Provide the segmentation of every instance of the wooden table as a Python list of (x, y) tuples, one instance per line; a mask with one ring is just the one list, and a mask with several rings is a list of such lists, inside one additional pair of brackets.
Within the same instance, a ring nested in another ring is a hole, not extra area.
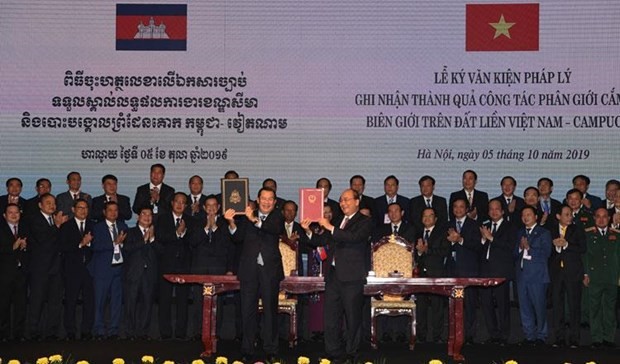
[[(449, 331), (447, 353), (456, 361), (465, 361), (461, 351), (464, 341), (463, 318), (463, 302), (466, 286), (494, 286), (503, 282), (504, 278), (384, 278), (368, 277), (364, 290), (364, 294), (369, 295), (385, 294), (404, 295), (419, 293), (431, 293), (449, 297)], [(216, 275), (198, 275), (168, 274), (164, 276), (169, 282), (184, 284), (203, 284), (203, 316), (202, 339), (205, 349), (201, 356), (206, 357), (211, 356), (217, 349), (216, 325), (217, 295), (231, 291), (239, 290), (240, 284), (236, 276)], [(296, 277), (292, 276), (284, 279), (281, 283), (281, 289), (292, 294), (300, 294), (324, 291), (325, 285), (322, 277)]]

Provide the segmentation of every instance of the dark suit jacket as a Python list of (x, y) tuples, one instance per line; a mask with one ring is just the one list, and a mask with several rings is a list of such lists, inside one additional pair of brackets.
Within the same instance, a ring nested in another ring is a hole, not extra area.
[[(104, 220), (94, 225), (93, 230), (93, 239), (91, 243), (91, 248), (93, 255), (88, 268), (92, 276), (95, 278), (99, 277), (104, 278), (112, 275), (112, 264), (114, 249), (112, 238), (107, 224), (105, 220)], [(127, 225), (121, 221), (116, 221), (116, 226), (119, 233), (128, 229)], [(126, 260), (123, 254), (123, 262)], [(123, 252), (121, 248), (121, 255)]]
[(206, 221), (202, 221), (195, 228), (189, 238), (189, 243), (191, 254), (191, 274), (224, 274), (229, 271), (233, 272), (234, 252), (234, 247), (231, 241), (227, 223), (223, 217), (219, 216), (217, 220), (217, 229), (209, 235), (205, 230)]
[(40, 211), (31, 215), (28, 220), (30, 234), (28, 237), (27, 246), (30, 256), (30, 271), (34, 276), (49, 274), (60, 274), (61, 262), (59, 242), (59, 229), (54, 225), (50, 226), (47, 220)]
[(193, 222), (197, 224), (201, 224), (206, 217), (206, 213), (204, 210), (204, 203), (208, 197), (202, 193), (198, 199), (199, 211), (195, 213), (192, 212), (192, 206), (194, 202), (192, 194), (188, 194), (188, 201), (187, 206), (184, 212), (186, 215), (190, 216)]
[(374, 199), (371, 197), (362, 194), (360, 197), (359, 209), (366, 209), (370, 210), (372, 216), (376, 215), (375, 214), (375, 208)]
[[(14, 277), (18, 270), (18, 267), (21, 263), (21, 271), (27, 271), (29, 254), (27, 248), (26, 251), (20, 250), (13, 250), (13, 245), (16, 239), (11, 229), (5, 219), (0, 217), (0, 281), (7, 282), (12, 282)], [(26, 237), (28, 242), (27, 224), (18, 223), (18, 237)]]
[[(549, 262), (549, 270), (552, 282), (563, 271), (568, 274), (571, 280), (578, 281), (582, 281), (584, 271), (582, 258), (586, 251), (586, 241), (585, 232), (576, 225), (573, 224), (566, 227), (565, 239), (568, 241), (568, 246), (558, 252), (555, 246), (552, 246), (551, 255)], [(552, 241), (560, 236), (560, 229), (559, 224), (555, 224), (550, 230)]]
[[(557, 225), (557, 221), (556, 214), (560, 213), (562, 203), (556, 199), (550, 198), (549, 200), (550, 209), (550, 213), (544, 226), (549, 228), (555, 226), (553, 225)], [(539, 201), (538, 205), (537, 206), (537, 210), (542, 212), (544, 214), (544, 210), (543, 201)]]
[[(73, 195), (68, 191), (64, 191), (66, 192), (61, 193), (56, 196), (56, 201), (57, 211), (62, 211), (64, 215), (68, 215), (72, 219), (73, 215), (72, 209), (74, 201)], [(90, 210), (92, 203), (91, 197), (89, 194), (79, 191), (79, 198), (86, 200)]]
[(182, 217), (186, 224), (187, 229), (183, 237), (178, 237), (176, 233), (176, 220), (171, 210), (159, 215), (157, 224), (155, 226), (155, 234), (159, 255), (159, 265), (160, 273), (189, 273), (191, 260), (189, 249), (189, 238), (191, 235), (194, 227), (190, 216), (183, 214)]
[[(280, 211), (274, 209), (265, 219), (261, 224), (260, 229), (245, 218), (241, 219), (237, 225), (237, 228), (231, 236), (234, 243), (241, 244), (240, 263), (239, 262), (238, 276), (240, 280), (250, 280), (257, 279), (256, 274), (257, 256), (261, 253), (267, 275), (275, 277), (279, 280), (283, 279), (284, 275), (281, 255), (279, 249), (279, 240), (281, 235), (284, 231), (284, 221)], [(254, 216), (258, 216), (257, 210)]]
[(138, 282), (146, 273), (155, 283), (158, 273), (158, 267), (156, 247), (157, 242), (156, 238), (153, 242), (145, 243), (141, 228), (137, 225), (128, 230), (126, 239), (123, 245), (123, 255), (124, 261), (123, 266), (123, 270), (125, 282), (131, 283)]
[(515, 200), (515, 209), (511, 214), (508, 209), (508, 205), (505, 198), (503, 194), (492, 199), (494, 200), (498, 200), (501, 204), (504, 212), (503, 219), (515, 223), (521, 221), (521, 211), (525, 205), (524, 199), (515, 195), (512, 196), (512, 199)]
[[(426, 206), (426, 199), (422, 194), (411, 199), (410, 204), (410, 217), (409, 222), (413, 224), (416, 228), (421, 229), (423, 228), (422, 221), (422, 213)], [(433, 195), (432, 199), (431, 204), (435, 211), (437, 219), (437, 225), (446, 225), (448, 221), (448, 211), (446, 199), (444, 197)]]
[[(83, 275), (87, 270), (87, 266), (92, 258), (92, 252), (90, 247), (85, 246), (79, 249), (79, 244), (83, 236), (79, 230), (79, 226), (75, 219), (71, 218), (61, 225), (59, 233), (59, 241), (60, 247), (63, 257), (63, 267), (65, 276), (70, 279), (78, 275)], [(94, 225), (91, 221), (87, 219), (84, 225), (84, 234), (92, 233)]]
[[(93, 198), (92, 207), (89, 215), (92, 220), (96, 223), (103, 221), (105, 219), (103, 213), (104, 208), (107, 201), (107, 198), (105, 194)], [(117, 220), (125, 222), (132, 218), (132, 212), (129, 198), (123, 195), (117, 194), (118, 214)]]
[(39, 204), (40, 200), (40, 196), (37, 195), (25, 201), (23, 210), (23, 214), (22, 218), (25, 217), (30, 217), (30, 216), (38, 214), (40, 210)]
[[(148, 182), (147, 184), (139, 186), (136, 191), (136, 193), (133, 204), (132, 209), (134, 213), (138, 214), (141, 208), (146, 207), (154, 207), (151, 203), (150, 186)], [(171, 202), (173, 198), (175, 191), (172, 187), (162, 182), (159, 194), (160, 198), (157, 204), (157, 215), (162, 215), (166, 212), (170, 211), (171, 207)]]
[[(480, 277), (498, 277), (510, 279), (514, 279), (514, 250), (517, 243), (516, 240), (517, 227), (513, 222), (504, 219), (493, 236), (492, 242), (485, 239), (481, 250)], [(492, 222), (490, 221), (484, 224), (488, 229), (492, 231)], [(487, 260), (487, 250), (489, 255)]]
[[(416, 241), (416, 237), (419, 235), (416, 228), (412, 224), (402, 221), (398, 229), (397, 235), (402, 237), (410, 243), (415, 246)], [(390, 235), (393, 233), (393, 224), (382, 224), (381, 226), (375, 229), (375, 233), (373, 235), (373, 242), (379, 241), (382, 237)]]
[[(481, 237), (478, 223), (472, 219), (466, 217), (460, 233), (463, 240), (463, 244), (455, 243), (451, 245), (451, 252), (452, 258), (448, 259), (448, 274), (452, 277), (478, 277), (479, 273), (479, 267), (480, 255), (482, 250)], [(456, 219), (449, 222), (448, 226), (456, 230)]]
[[(8, 195), (9, 194), (0, 196), (0, 213), (4, 213), (5, 209), (8, 204)], [(22, 214), (22, 218), (23, 216), (24, 210), (26, 206), (27, 200), (20, 196), (18, 199), (18, 203), (19, 209)]]
[(474, 189), (473, 206), (469, 206), (469, 203), (467, 199), (467, 195), (464, 189), (454, 192), (450, 196), (449, 205), (448, 207), (450, 220), (454, 219), (452, 208), (452, 203), (457, 199), (465, 199), (468, 210), (475, 208), (477, 209), (477, 217), (476, 222), (480, 225), (488, 219), (488, 193)]
[(532, 259), (523, 259), (524, 252), (519, 252), (519, 243), (522, 237), (526, 236), (526, 228), (521, 228), (517, 234), (517, 242), (515, 250), (516, 260), (515, 269), (517, 282), (522, 283), (549, 283), (548, 261), (551, 254), (552, 246), (551, 234), (548, 230), (537, 224), (530, 234), (528, 241), (530, 246), (529, 253)]
[[(334, 272), (338, 280), (343, 282), (352, 281), (365, 281), (368, 274), (370, 247), (369, 239), (371, 235), (373, 223), (371, 219), (358, 211), (347, 223), (343, 230), (339, 228), (344, 218), (344, 216), (333, 222), (334, 227), (333, 234), (327, 231), (320, 235), (312, 233), (311, 244), (315, 246), (325, 246), (328, 242), (330, 245), (330, 249), (323, 266), (326, 270), (325, 279), (326, 282), (330, 281)], [(334, 270), (331, 264), (335, 257), (336, 264), (336, 269)]]
[[(420, 254), (417, 251), (415, 255), (417, 262), (419, 271), (421, 277), (446, 277), (446, 261), (450, 254), (450, 244), (447, 238), (447, 234), (446, 225), (436, 225), (433, 229), (427, 242), (428, 246), (427, 252)], [(422, 239), (426, 230), (423, 228), (417, 232), (419, 233), (417, 239)]]
[[(385, 222), (385, 216), (387, 212), (388, 204), (387, 198), (385, 194), (376, 198), (375, 199), (374, 204), (373, 217), (375, 221), (376, 226), (382, 226)], [(409, 211), (409, 199), (401, 195), (397, 194), (395, 202), (399, 204), (401, 208), (404, 213), (403, 217), (403, 221), (409, 221), (410, 212)]]
[(591, 206), (590, 210), (593, 211), (594, 211), (600, 207), (604, 206), (605, 204), (604, 200), (597, 196), (592, 195), (589, 193), (587, 193), (585, 197), (585, 198), (591, 202)]

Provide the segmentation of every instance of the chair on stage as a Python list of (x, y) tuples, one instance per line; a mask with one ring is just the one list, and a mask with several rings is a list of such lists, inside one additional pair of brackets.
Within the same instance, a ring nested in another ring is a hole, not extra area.
[[(289, 332), (288, 336), (289, 346), (291, 348), (295, 347), (297, 343), (297, 315), (296, 311), (297, 305), (297, 298), (289, 295), (285, 291), (280, 291), (278, 299), (278, 313), (289, 315)], [(297, 243), (281, 238), (279, 242), (279, 249), (281, 254), (284, 273), (285, 277), (298, 275), (298, 248)], [(259, 312), (262, 312), (262, 303), (259, 299)]]
[[(388, 235), (373, 244), (372, 249), (372, 270), (376, 277), (389, 278), (412, 278), (414, 267), (413, 257), (414, 245), (398, 235)], [(373, 297), (371, 301), (371, 345), (373, 349), (377, 349), (377, 316), (383, 315), (392, 316), (398, 316), (405, 315), (409, 316), (410, 328), (409, 350), (413, 350), (415, 345), (415, 336), (416, 318), (415, 314), (416, 306), (413, 297), (386, 294), (379, 297)]]

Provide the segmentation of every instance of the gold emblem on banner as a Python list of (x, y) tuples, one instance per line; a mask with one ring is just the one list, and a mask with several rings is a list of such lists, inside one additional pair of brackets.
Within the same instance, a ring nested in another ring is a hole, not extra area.
[(231, 194), (229, 200), (232, 204), (237, 204), (241, 202), (241, 195), (239, 191), (235, 189), (231, 192)]
[(314, 195), (309, 195), (308, 197), (308, 201), (312, 204), (314, 204), (316, 201), (316, 196)]

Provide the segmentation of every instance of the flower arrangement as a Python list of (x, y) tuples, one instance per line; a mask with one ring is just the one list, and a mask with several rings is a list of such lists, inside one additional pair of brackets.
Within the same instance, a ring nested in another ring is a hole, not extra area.
[[(35, 364), (91, 364), (85, 360), (80, 360), (75, 362), (69, 359), (64, 359), (59, 353), (51, 356), (38, 358)], [(156, 364), (157, 362), (153, 356), (145, 355), (141, 358), (140, 364)], [(297, 360), (297, 364), (311, 364), (310, 358), (301, 355)], [(228, 364), (228, 358), (220, 356), (215, 359), (215, 364)], [(112, 364), (125, 364), (125, 360), (122, 358), (116, 358), (112, 360)], [(231, 363), (234, 364), (266, 364), (259, 361), (252, 363), (246, 363), (236, 360)], [(438, 359), (431, 359), (427, 364), (443, 364), (445, 363)], [(330, 360), (323, 358), (318, 361), (318, 364), (331, 364)], [(191, 364), (207, 364), (201, 359), (196, 359), (191, 362)], [(19, 360), (15, 359), (11, 359), (5, 364), (21, 364)], [(370, 364), (385, 363), (385, 359), (381, 359), (379, 362), (375, 361), (374, 362), (368, 361), (364, 362), (364, 364)], [(503, 364), (518, 364), (518, 362), (514, 360), (510, 360), (506, 361), (503, 361)], [(175, 364), (175, 362), (171, 360), (166, 360), (161, 362), (163, 364)], [(589, 361), (584, 364), (598, 364), (594, 361)], [(0, 357), (0, 364), (6, 363)], [(278, 361), (277, 361), (269, 364), (282, 364)], [(572, 364), (567, 362), (563, 364)]]

